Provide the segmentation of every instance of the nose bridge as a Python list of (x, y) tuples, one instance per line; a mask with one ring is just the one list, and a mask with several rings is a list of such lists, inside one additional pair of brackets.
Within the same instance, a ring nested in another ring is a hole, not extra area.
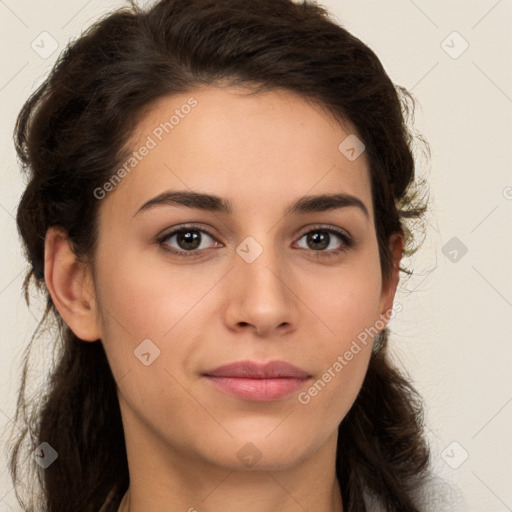
[(263, 291), (267, 295), (270, 291), (274, 294), (282, 295), (284, 286), (283, 279), (285, 276), (283, 275), (285, 262), (283, 257), (282, 250), (275, 241), (271, 233), (256, 235), (258, 238), (251, 236), (246, 237), (237, 247), (236, 252), (238, 256), (236, 264), (237, 273), (245, 284), (252, 287), (254, 291)]
[(281, 248), (272, 233), (264, 233), (246, 237), (236, 248), (236, 256), (232, 278), (236, 292), (230, 295), (231, 322), (251, 324), (261, 331), (274, 328), (284, 323), (293, 323), (294, 319), (293, 304), (290, 281), (291, 277)]

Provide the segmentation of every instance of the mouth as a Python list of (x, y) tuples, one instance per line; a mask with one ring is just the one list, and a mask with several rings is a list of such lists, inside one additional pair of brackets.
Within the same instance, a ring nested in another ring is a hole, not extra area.
[(217, 390), (246, 400), (259, 401), (275, 401), (286, 397), (297, 391), (304, 386), (305, 382), (310, 380), (312, 376), (299, 368), (283, 361), (273, 361), (266, 364), (260, 364), (249, 360), (232, 363), (207, 371), (202, 374)]

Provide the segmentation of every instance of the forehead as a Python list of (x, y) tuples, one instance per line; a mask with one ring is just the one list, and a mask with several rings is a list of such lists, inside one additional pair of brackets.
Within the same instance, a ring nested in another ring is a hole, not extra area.
[(364, 151), (355, 160), (346, 153), (347, 142), (357, 141), (355, 131), (348, 122), (338, 123), (325, 108), (287, 90), (275, 90), (251, 95), (246, 88), (208, 86), (185, 93), (160, 98), (144, 111), (128, 144), (129, 154), (126, 162), (123, 180), (108, 197), (109, 207), (135, 211), (144, 201), (167, 190), (178, 189), (209, 193), (230, 199), (235, 215), (244, 206), (278, 206), (308, 194), (347, 193), (359, 197), (366, 205), (372, 216), (371, 193), (368, 163)]

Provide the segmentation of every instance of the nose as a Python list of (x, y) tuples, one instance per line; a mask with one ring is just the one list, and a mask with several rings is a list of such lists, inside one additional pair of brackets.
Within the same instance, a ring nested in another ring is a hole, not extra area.
[[(226, 288), (225, 321), (230, 330), (240, 331), (244, 330), (253, 331), (255, 335), (262, 337), (287, 333), (296, 328), (298, 316), (296, 291), (297, 285), (294, 281), (291, 267), (286, 262), (284, 257), (277, 250), (270, 247), (270, 243), (263, 248), (252, 239), (252, 244), (242, 246), (241, 250), (234, 255), (234, 267), (227, 277)], [(245, 256), (249, 251), (264, 249), (253, 261)], [(250, 249), (244, 253), (243, 248)]]

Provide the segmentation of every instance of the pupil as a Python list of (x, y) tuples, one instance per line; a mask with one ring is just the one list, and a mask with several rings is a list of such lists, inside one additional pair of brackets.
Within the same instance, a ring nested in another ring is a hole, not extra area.
[(317, 247), (316, 250), (326, 248), (328, 245), (328, 237), (326, 233), (320, 232), (314, 232), (308, 236), (308, 242), (313, 242), (313, 244), (315, 244), (320, 243), (320, 247)]
[(193, 231), (182, 231), (177, 237), (179, 245), (184, 249), (196, 249), (199, 244), (195, 243), (199, 241), (200, 237), (198, 233)]

